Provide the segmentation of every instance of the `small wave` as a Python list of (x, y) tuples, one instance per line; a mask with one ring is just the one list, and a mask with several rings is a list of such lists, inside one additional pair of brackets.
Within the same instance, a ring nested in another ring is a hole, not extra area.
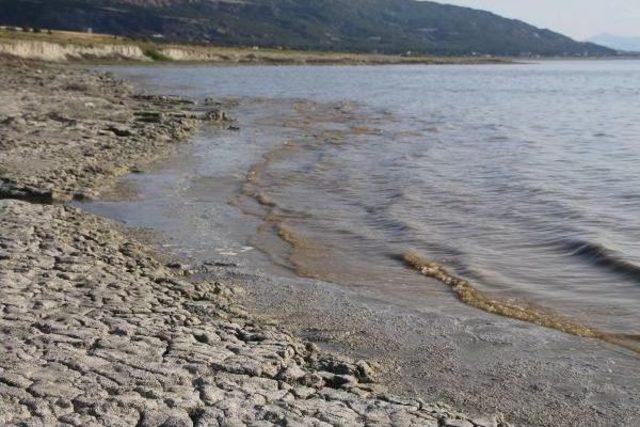
[(293, 246), (299, 246), (302, 244), (303, 240), (292, 228), (286, 225), (281, 222), (277, 222), (274, 227), (278, 236), (283, 240)]
[(575, 335), (594, 338), (604, 335), (593, 329), (557, 315), (546, 312), (540, 309), (521, 305), (514, 302), (490, 298), (476, 288), (469, 282), (454, 275), (441, 265), (425, 258), (415, 251), (410, 251), (403, 254), (402, 258), (406, 264), (424, 275), (435, 279), (450, 287), (460, 300), (472, 306), (488, 312), (558, 330)]
[(640, 266), (637, 265), (623, 259), (616, 251), (612, 250), (601, 244), (584, 240), (576, 239), (562, 242), (564, 247), (571, 255), (578, 256), (599, 267), (606, 268), (615, 273), (621, 274), (635, 280), (640, 281)]
[(260, 205), (270, 207), (274, 207), (277, 205), (276, 204), (269, 196), (265, 194), (260, 192), (257, 192), (253, 194), (254, 199), (260, 204)]
[(594, 338), (629, 349), (640, 354), (640, 334), (616, 334), (604, 332), (579, 323), (559, 315), (540, 308), (500, 299), (491, 298), (477, 289), (469, 282), (452, 274), (443, 266), (427, 259), (415, 251), (410, 251), (401, 255), (400, 259), (408, 266), (424, 275), (435, 279), (450, 287), (462, 302), (487, 312), (527, 322), (573, 335), (590, 338)]

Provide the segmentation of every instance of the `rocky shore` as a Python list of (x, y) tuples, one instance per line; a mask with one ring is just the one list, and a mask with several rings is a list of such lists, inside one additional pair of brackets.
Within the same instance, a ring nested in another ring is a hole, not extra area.
[(116, 224), (57, 202), (94, 196), (116, 176), (139, 169), (144, 162), (166, 154), (204, 121), (214, 121), (228, 127), (228, 120), (217, 105), (198, 105), (185, 99), (138, 95), (124, 82), (77, 68), (7, 61), (0, 66), (0, 303), (0, 425), (129, 425), (152, 426), (259, 425), (365, 425), (488, 426), (507, 425), (498, 415), (474, 420), (443, 405), (390, 396), (376, 382), (376, 367), (364, 361), (353, 361), (328, 355), (272, 325), (258, 321), (236, 304), (235, 290), (219, 283), (193, 281), (179, 265), (164, 266), (152, 253), (122, 232)]
[(0, 196), (49, 202), (92, 197), (114, 177), (136, 169), (140, 164), (167, 153), (168, 149), (186, 140), (200, 121), (227, 121), (225, 114), (214, 106), (199, 106), (189, 100), (167, 97), (136, 95), (128, 84), (103, 74), (87, 73), (80, 69), (64, 68), (47, 64), (4, 60), (4, 65), (0, 66), (0, 127)]

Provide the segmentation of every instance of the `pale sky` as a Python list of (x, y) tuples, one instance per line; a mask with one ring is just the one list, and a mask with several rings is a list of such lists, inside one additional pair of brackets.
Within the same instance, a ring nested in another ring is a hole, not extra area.
[(583, 40), (601, 33), (608, 33), (624, 36), (640, 36), (640, 0), (437, 0), (438, 2), (470, 7), (487, 10), (509, 18), (516, 18), (537, 26), (557, 31), (579, 40)]

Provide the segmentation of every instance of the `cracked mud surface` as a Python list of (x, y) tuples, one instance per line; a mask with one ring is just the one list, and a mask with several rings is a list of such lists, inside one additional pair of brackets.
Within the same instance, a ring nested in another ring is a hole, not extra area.
[[(374, 369), (365, 362), (352, 363), (323, 357), (315, 348), (273, 327), (258, 324), (233, 302), (233, 291), (217, 283), (190, 283), (159, 263), (144, 248), (124, 237), (113, 224), (70, 207), (32, 204), (10, 199), (0, 201), (0, 257), (0, 332), (2, 339), (0, 366), (0, 423), (39, 425), (227, 425), (234, 422), (255, 425), (291, 424), (296, 425), (473, 425), (469, 419), (444, 406), (426, 404), (420, 400), (398, 399), (383, 395), (373, 381)], [(496, 425), (496, 418), (474, 423)]]
[(223, 122), (227, 119), (218, 110), (202, 109), (177, 98), (135, 96), (127, 84), (102, 75), (57, 66), (3, 62), (0, 67), (0, 222), (0, 425), (150, 426), (265, 425), (358, 425), (487, 426), (506, 425), (498, 415), (472, 420), (444, 405), (393, 397), (376, 384), (376, 367), (364, 361), (341, 360), (321, 354), (316, 348), (275, 327), (256, 321), (235, 303), (235, 291), (219, 283), (187, 281), (179, 272), (162, 265), (149, 251), (121, 233), (115, 224), (64, 205), (46, 203), (93, 196), (111, 179), (152, 158), (188, 136), (200, 120)]
[(108, 184), (112, 178), (136, 169), (139, 164), (167, 153), (168, 149), (185, 140), (195, 129), (199, 121), (223, 119), (218, 110), (196, 105), (191, 100), (135, 94), (129, 84), (105, 74), (91, 73), (82, 69), (35, 63), (26, 63), (4, 60), (0, 67), (0, 183), (0, 196), (50, 202), (94, 197), (99, 189)]

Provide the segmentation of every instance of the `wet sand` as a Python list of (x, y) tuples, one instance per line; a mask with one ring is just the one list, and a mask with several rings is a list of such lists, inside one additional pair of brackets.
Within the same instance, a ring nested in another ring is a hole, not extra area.
[(637, 356), (630, 351), (592, 339), (581, 338), (526, 323), (503, 318), (464, 306), (447, 310), (434, 306), (415, 311), (390, 307), (388, 303), (365, 297), (325, 283), (225, 273), (218, 276), (241, 283), (247, 283), (244, 303), (249, 309), (279, 320), (281, 324), (302, 337), (317, 343), (322, 347), (355, 357), (365, 357), (384, 366), (384, 383), (396, 392), (406, 396), (419, 395), (426, 399), (448, 402), (473, 413), (501, 411), (516, 425), (636, 425), (640, 417), (638, 397), (640, 373)]

